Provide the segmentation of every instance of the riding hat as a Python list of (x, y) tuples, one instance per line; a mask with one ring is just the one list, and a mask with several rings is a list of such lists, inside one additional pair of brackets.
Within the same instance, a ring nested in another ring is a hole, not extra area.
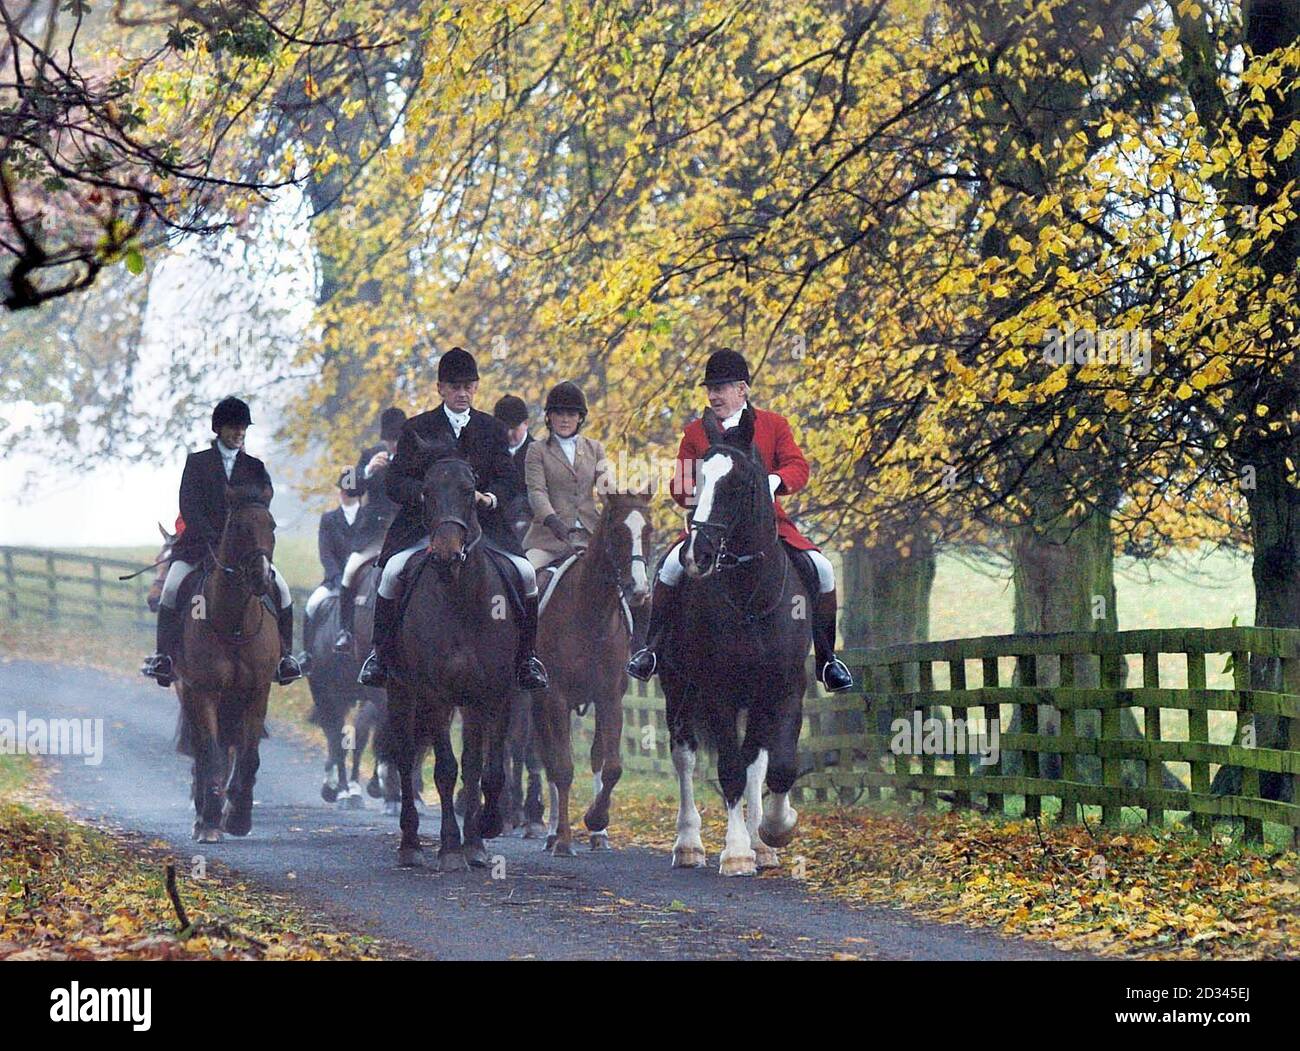
[(238, 398), (231, 396), (222, 399), (215, 407), (212, 414), (211, 426), (214, 432), (218, 432), (222, 426), (233, 424), (246, 426), (250, 426), (252, 422), (249, 407), (245, 402)]
[(395, 407), (389, 407), (383, 411), (380, 417), (380, 431), (381, 441), (397, 440), (400, 436), (402, 429), (407, 417), (404, 411)]
[(587, 405), (581, 389), (575, 384), (569, 381), (564, 381), (552, 388), (548, 394), (545, 404), (544, 412), (559, 411), (577, 411), (583, 419), (587, 414)]
[(509, 427), (515, 427), (525, 422), (528, 417), (528, 411), (525, 402), (520, 398), (514, 395), (504, 395), (496, 404), (493, 411), (493, 415)]
[(700, 385), (713, 385), (739, 381), (750, 382), (750, 375), (746, 359), (739, 353), (730, 349), (722, 349), (712, 353), (707, 360), (704, 378)]
[(479, 376), (473, 356), (463, 349), (457, 346), (444, 353), (439, 360), (437, 374), (437, 382), (459, 383), (479, 380)]

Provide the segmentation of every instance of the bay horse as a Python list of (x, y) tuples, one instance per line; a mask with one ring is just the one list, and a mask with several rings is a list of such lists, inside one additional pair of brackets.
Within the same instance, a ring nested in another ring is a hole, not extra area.
[[(691, 781), (700, 741), (716, 748), (718, 773), (727, 810), (727, 832), (719, 866), (722, 876), (754, 875), (757, 869), (778, 867), (776, 849), (791, 842), (798, 818), (787, 797), (797, 777), (796, 753), (807, 681), (805, 664), (811, 641), (809, 592), (778, 538), (774, 506), (764, 465), (753, 448), (753, 413), (746, 408), (739, 423), (725, 432), (710, 415), (704, 422), (711, 446), (695, 466), (697, 498), (681, 553), (685, 573), (677, 623), (668, 634), (660, 673), (673, 760), (679, 783), (679, 808), (672, 866), (697, 868), (707, 863)], [(741, 711), (747, 712), (743, 742), (739, 739), (738, 722)], [(764, 781), (770, 791), (764, 807), (762, 793)]]
[(272, 578), (275, 523), (269, 509), (270, 487), (243, 485), (226, 489), (227, 513), (219, 543), (191, 580), (203, 573), (201, 590), (194, 594), (192, 584), (182, 592), (184, 619), (182, 651), (176, 663), (176, 689), (180, 699), (178, 750), (192, 758), (192, 795), (196, 813), (192, 835), (201, 842), (220, 842), (223, 830), (237, 836), (247, 835), (252, 826), (252, 792), (259, 764), (259, 743), (263, 733), (269, 692), (281, 652), (275, 615), (263, 600), (276, 586)]
[(611, 794), (621, 775), (622, 701), (629, 681), (626, 672), (630, 632), (623, 606), (641, 606), (648, 595), (647, 554), (652, 534), (648, 495), (615, 491), (609, 495), (588, 547), (557, 583), (539, 619), (538, 651), (549, 672), (550, 687), (533, 698), (533, 718), (551, 791), (551, 833), (546, 846), (558, 856), (574, 856), (568, 808), (574, 769), (571, 735), (571, 711), (591, 705), (595, 712), (595, 729), (590, 756), (594, 797), (583, 818), (592, 851), (609, 849), (608, 829)]
[[(396, 666), (387, 686), (388, 715), (381, 737), (381, 754), (396, 763), (401, 791), (399, 866), (421, 864), (413, 771), (423, 745), (431, 744), (435, 754), (435, 782), (440, 800), (441, 820), (438, 865), (442, 872), (489, 864), (483, 841), (500, 835), (504, 826), (505, 736), (511, 709), (517, 698), (513, 658), (519, 638), (518, 618), (506, 592), (505, 572), (488, 552), (475, 507), (476, 474), (454, 443), (415, 438), (428, 461), (422, 488), (423, 514), (430, 538), (427, 551), (404, 588), (405, 608), (395, 638)], [(449, 731), (453, 713), (459, 706), (462, 714), (462, 756), (466, 802), (463, 841), (453, 805), (458, 769)]]

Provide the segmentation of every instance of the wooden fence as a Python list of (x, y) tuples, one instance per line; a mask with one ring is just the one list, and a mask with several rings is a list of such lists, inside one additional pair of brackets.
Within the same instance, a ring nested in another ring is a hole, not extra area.
[[(0, 546), (0, 557), (3, 561), (3, 595), (0, 599), (0, 620), (39, 621), (153, 634), (156, 616), (147, 608), (147, 593), (156, 573), (149, 571), (127, 582), (117, 577), (138, 570), (147, 560), (136, 562), (57, 550), (9, 546)], [(309, 592), (298, 589), (290, 589), (299, 611)]]

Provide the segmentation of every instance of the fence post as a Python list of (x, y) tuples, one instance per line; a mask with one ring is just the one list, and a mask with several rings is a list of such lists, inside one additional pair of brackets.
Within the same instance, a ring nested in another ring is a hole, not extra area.
[[(982, 660), (983, 677), (981, 689), (994, 691), (995, 697), (999, 684), (999, 671), (998, 656), (984, 656)], [(985, 720), (990, 732), (993, 726), (997, 726), (999, 741), (1001, 741), (1000, 704), (996, 702), (984, 705)], [(989, 811), (1001, 815), (1004, 807), (1004, 797), (1002, 793), (990, 792), (986, 794)], [(1004, 760), (1005, 751), (1000, 745), (998, 760), (992, 772), (993, 776), (1003, 777), (1006, 767)]]
[[(1121, 709), (1118, 704), (1119, 674), (1119, 664), (1122, 654), (1103, 651), (1099, 656), (1100, 670), (1100, 683), (1102, 691), (1101, 745), (1120, 742), (1122, 737)], [(1103, 789), (1102, 824), (1115, 827), (1120, 824), (1121, 808), (1117, 803), (1110, 801), (1122, 786), (1122, 759), (1116, 755), (1112, 755), (1103, 747)]]
[[(1143, 682), (1143, 689), (1159, 689), (1159, 652), (1147, 650), (1142, 652)], [(1161, 718), (1161, 709), (1158, 705), (1144, 708), (1144, 735), (1148, 742), (1158, 742), (1162, 741)], [(1147, 764), (1145, 786), (1148, 791), (1163, 791), (1163, 764), (1161, 759), (1157, 756), (1148, 758)], [(1147, 808), (1147, 818), (1149, 825), (1161, 827), (1164, 823), (1164, 809), (1150, 804)]]
[[(1249, 651), (1234, 650), (1232, 654), (1234, 690), (1248, 693), (1252, 690), (1251, 671), (1251, 655)], [(1242, 764), (1241, 793), (1242, 797), (1256, 800), (1260, 799), (1260, 777), (1258, 767)], [(1259, 747), (1254, 738), (1255, 723), (1253, 711), (1254, 700), (1252, 696), (1244, 705), (1239, 695), (1237, 711), (1238, 732), (1234, 737), (1234, 742), (1241, 739), (1241, 730), (1250, 726), (1253, 747)], [(1263, 823), (1261, 819), (1247, 816), (1243, 818), (1244, 822), (1243, 838), (1248, 843), (1263, 843)]]
[[(1059, 704), (1058, 708), (1060, 715), (1061, 772), (1062, 781), (1060, 792), (1060, 823), (1073, 824), (1077, 822), (1078, 808), (1074, 791), (1070, 785), (1078, 780), (1076, 758), (1077, 754), (1076, 709), (1073, 705)], [(1075, 684), (1075, 655), (1071, 653), (1059, 654), (1059, 687), (1064, 688), (1073, 688)]]
[(92, 564), (96, 625), (103, 627), (104, 621), (102, 566), (97, 558)]
[[(958, 756), (953, 757), (953, 773), (959, 785), (969, 784), (974, 772), (974, 765), (977, 761), (971, 742), (975, 736), (971, 728), (972, 724), (968, 717), (969, 710), (964, 703), (960, 705), (949, 706), (955, 721), (959, 713), (963, 724), (966, 728), (966, 755), (964, 761)], [(949, 686), (951, 691), (965, 691), (967, 687), (965, 668), (965, 660), (961, 658), (950, 658), (948, 662), (949, 666)], [(953, 809), (969, 808), (971, 803), (971, 793), (967, 788), (959, 787), (954, 790)]]
[[(1026, 818), (1038, 818), (1041, 813), (1041, 798), (1036, 794), (1037, 786), (1028, 783), (1040, 778), (1039, 752), (1026, 748), (1021, 750), (1023, 773), (1025, 779), (1023, 813)], [(1019, 683), (1021, 688), (1036, 688), (1038, 684), (1038, 673), (1037, 654), (1024, 654), (1017, 657), (1020, 672)], [(1031, 735), (1037, 736), (1040, 732), (1038, 703), (1030, 702), (1019, 705), (1021, 733), (1027, 737)]]
[(53, 553), (46, 553), (46, 559), (48, 592), (47, 599), (48, 606), (47, 613), (49, 621), (58, 620), (57, 569)]
[(19, 607), (12, 551), (6, 548), (4, 555), (10, 617), (15, 621), (19, 619)]
[[(1202, 694), (1198, 699), (1188, 698), (1188, 738), (1191, 743), (1208, 744), (1208, 711), (1204, 704), (1203, 694), (1206, 687), (1206, 656), (1204, 652), (1190, 652), (1186, 652), (1188, 689)], [(1209, 795), (1209, 762), (1193, 758), (1190, 762), (1191, 778), (1191, 791), (1193, 795)], [(1191, 803), (1193, 809), (1192, 824), (1201, 834), (1208, 834), (1212, 826), (1212, 815), (1197, 810), (1195, 798)]]

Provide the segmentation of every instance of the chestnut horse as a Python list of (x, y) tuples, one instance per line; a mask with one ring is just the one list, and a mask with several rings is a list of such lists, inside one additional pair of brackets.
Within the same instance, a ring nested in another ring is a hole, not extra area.
[[(724, 432), (710, 416), (704, 426), (712, 444), (696, 466), (696, 502), (681, 555), (686, 574), (678, 619), (667, 639), (660, 671), (673, 759), (679, 782), (679, 813), (671, 863), (676, 867), (700, 867), (706, 862), (691, 780), (700, 739), (716, 747), (719, 778), (728, 816), (725, 846), (719, 861), (722, 876), (755, 875), (756, 869), (778, 867), (776, 849), (791, 841), (798, 818), (787, 798), (797, 776), (796, 753), (807, 681), (805, 664), (811, 640), (810, 595), (778, 538), (774, 506), (765, 468), (752, 446), (754, 414), (746, 408), (738, 425)], [(743, 743), (737, 738), (740, 711), (747, 713)], [(763, 782), (770, 792), (763, 806)]]
[[(455, 444), (442, 441), (429, 442), (416, 437), (427, 463), (422, 494), (424, 516), (430, 537), (427, 553), (406, 586), (407, 601), (395, 639), (395, 663), (387, 686), (388, 716), (381, 734), (381, 754), (396, 763), (401, 791), (399, 866), (420, 865), (419, 818), (415, 803), (414, 770), (422, 745), (433, 744), (435, 781), (442, 806), (438, 866), (444, 872), (489, 864), (483, 840), (500, 836), (504, 826), (505, 740), (510, 711), (517, 698), (513, 659), (519, 639), (518, 617), (506, 592), (505, 572), (488, 553), (475, 508), (476, 475)], [(453, 805), (458, 767), (452, 747), (450, 725), (455, 708), (462, 712), (462, 753), (466, 806), (463, 841)]]
[(269, 510), (270, 488), (246, 485), (227, 489), (227, 514), (219, 544), (204, 563), (211, 566), (201, 590), (186, 602), (182, 652), (176, 663), (176, 686), (181, 706), (177, 749), (193, 759), (194, 838), (202, 842), (219, 842), (223, 830), (237, 836), (247, 835), (252, 826), (252, 791), (259, 764), (259, 742), (262, 737), (270, 687), (281, 653), (275, 616), (262, 601), (275, 589), (271, 568), (274, 549), (274, 521)]
[(571, 736), (571, 710), (591, 705), (595, 711), (595, 729), (590, 758), (593, 780), (593, 800), (584, 817), (592, 850), (608, 849), (609, 799), (621, 775), (622, 700), (628, 685), (626, 670), (630, 633), (622, 603), (640, 607), (648, 593), (647, 556), (652, 531), (647, 496), (630, 493), (611, 493), (587, 549), (558, 582), (539, 620), (538, 651), (549, 672), (550, 687), (533, 698), (533, 720), (551, 789), (551, 831), (546, 844), (557, 856), (574, 855), (568, 809), (574, 770)]

